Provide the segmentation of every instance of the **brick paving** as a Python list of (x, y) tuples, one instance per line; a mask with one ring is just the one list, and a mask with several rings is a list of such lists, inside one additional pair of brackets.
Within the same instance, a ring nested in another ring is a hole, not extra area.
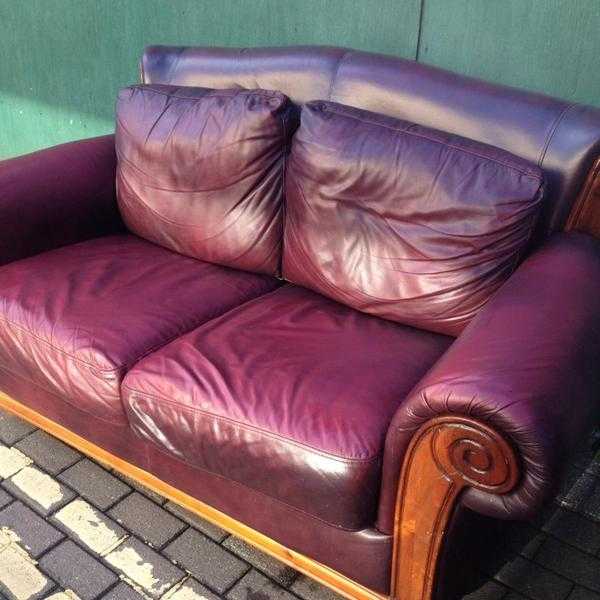
[[(339, 596), (226, 532), (138, 484), (107, 469), (34, 427), (0, 411), (0, 599), (105, 600), (135, 600), (152, 598), (170, 600), (339, 600)], [(593, 449), (600, 439), (596, 434), (571, 464), (565, 484), (554, 502), (530, 523), (502, 523), (469, 512), (450, 550), (448, 600), (600, 600), (600, 454)]]

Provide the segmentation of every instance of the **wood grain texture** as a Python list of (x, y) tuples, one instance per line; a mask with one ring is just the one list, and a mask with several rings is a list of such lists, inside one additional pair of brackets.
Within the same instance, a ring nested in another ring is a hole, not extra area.
[(24, 0), (20, 1), (0, 0), (0, 124), (0, 159), (70, 140), (108, 133), (114, 130), (113, 110), (118, 89), (138, 81), (138, 65), (144, 46), (151, 44), (241, 46), (316, 44), (345, 46), (415, 58), (421, 0), (378, 0), (374, 2), (356, 0), (219, 0)]
[(578, 231), (590, 234), (600, 239), (600, 156), (594, 164), (576, 201), (565, 228), (568, 231)]
[(251, 544), (264, 552), (332, 589), (344, 597), (354, 600), (384, 600), (384, 596), (366, 588), (330, 568), (284, 546), (283, 545), (159, 479), (150, 473), (128, 462), (90, 442), (5, 394), (0, 391), (0, 407), (20, 417), (45, 431), (88, 456), (130, 478)]
[(415, 435), (406, 454), (398, 492), (395, 519), (394, 549), (392, 571), (392, 599), (397, 600), (431, 600), (435, 587), (438, 563), (447, 527), (460, 494), (468, 486), (496, 494), (506, 493), (515, 486), (518, 476), (517, 459), (510, 445), (492, 429), (472, 419), (450, 416), (443, 416), (430, 420)]
[(478, 0), (424, 0), (419, 60), (466, 74), (502, 83), (539, 91), (571, 100), (600, 105), (600, 79), (597, 75), (598, 51), (598, 37), (600, 30), (600, 2), (596, 0)]

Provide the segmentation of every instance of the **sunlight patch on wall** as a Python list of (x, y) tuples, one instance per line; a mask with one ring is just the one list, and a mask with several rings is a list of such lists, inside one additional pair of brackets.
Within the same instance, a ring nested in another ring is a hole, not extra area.
[(34, 99), (13, 95), (0, 90), (0, 123), (2, 123), (2, 132), (0, 136), (0, 160), (23, 154), (69, 141), (101, 135), (114, 131), (114, 124), (112, 120), (74, 111), (72, 106), (60, 107), (39, 102)]

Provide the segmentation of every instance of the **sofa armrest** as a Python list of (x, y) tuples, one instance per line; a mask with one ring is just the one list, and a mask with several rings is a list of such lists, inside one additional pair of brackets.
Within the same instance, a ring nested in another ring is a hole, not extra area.
[(426, 423), (441, 415), (466, 417), (492, 430), (509, 442), (516, 454), (521, 476), (511, 492), (498, 494), (467, 486), (461, 499), (465, 505), (484, 514), (501, 518), (523, 518), (532, 515), (550, 494), (558, 480), (565, 458), (595, 424), (600, 404), (600, 242), (584, 234), (556, 234), (544, 247), (523, 263), (509, 280), (495, 295), (399, 407), (387, 434), (378, 526), (385, 533), (393, 530), (394, 507), (402, 464), (413, 435)]
[(0, 221), (2, 228), (0, 239), (0, 265), (47, 250), (113, 232), (122, 227), (116, 203), (115, 186), (116, 159), (113, 134), (69, 143), (0, 162)]

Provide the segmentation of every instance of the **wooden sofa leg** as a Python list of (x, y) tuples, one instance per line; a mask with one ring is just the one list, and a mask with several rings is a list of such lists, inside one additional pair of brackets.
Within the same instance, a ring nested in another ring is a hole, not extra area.
[(467, 487), (473, 487), (497, 494), (507, 493), (515, 486), (519, 475), (517, 459), (512, 447), (494, 430), (472, 419), (452, 416), (442, 416), (427, 422), (415, 435), (407, 452), (399, 484), (395, 517), (391, 596), (392, 600), (431, 600), (434, 589), (437, 566), (447, 526), (460, 493)]

